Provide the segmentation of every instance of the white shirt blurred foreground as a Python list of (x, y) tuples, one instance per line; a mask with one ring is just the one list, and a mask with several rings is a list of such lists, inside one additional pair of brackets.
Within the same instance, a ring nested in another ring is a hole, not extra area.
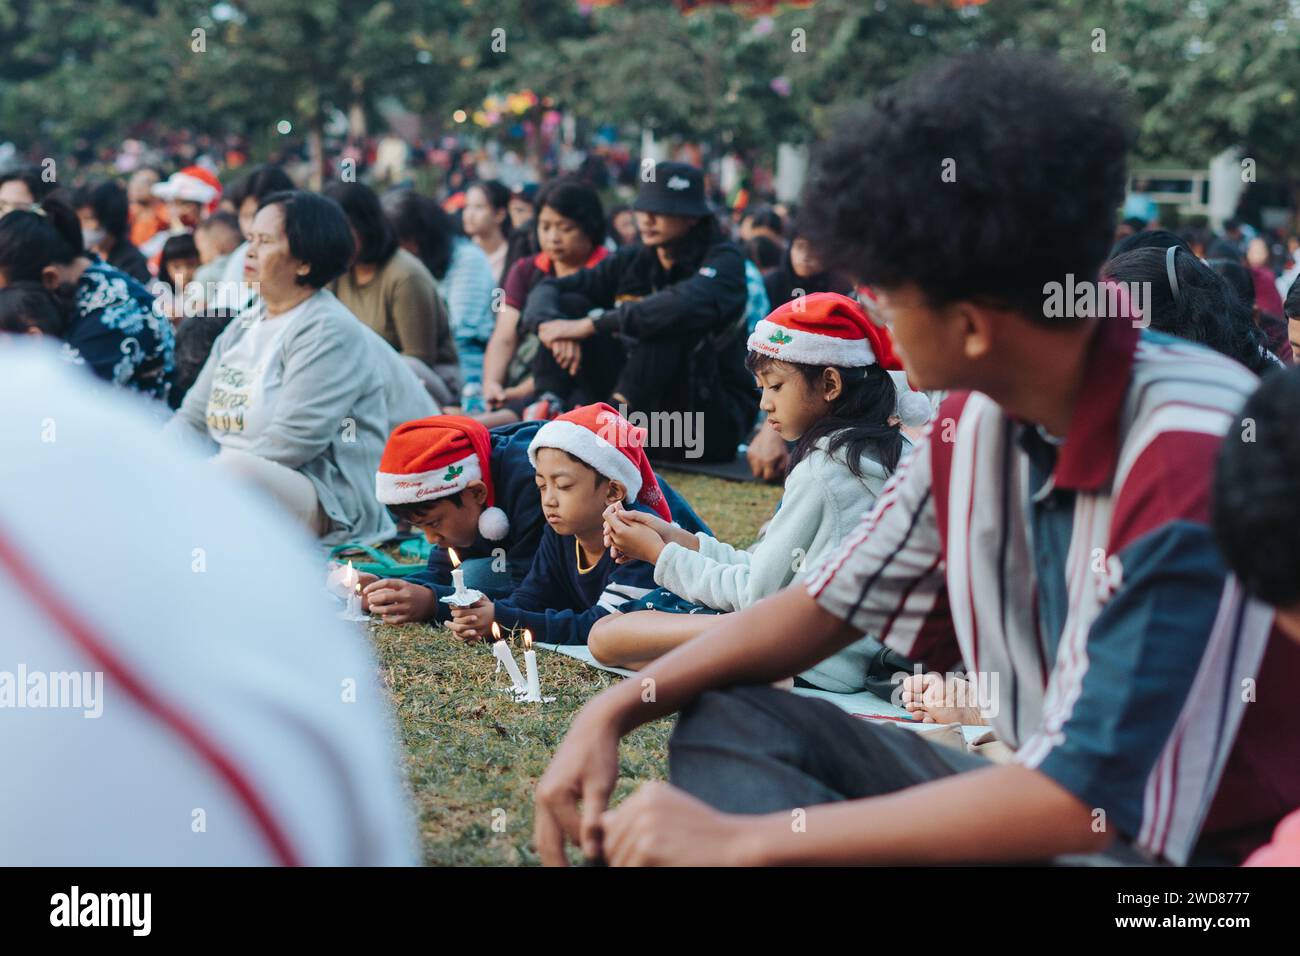
[(139, 398), (116, 392), (58, 360), (54, 350), (5, 337), (0, 346), (0, 541), (0, 763), (7, 779), (0, 791), (0, 861), (7, 865), (386, 865), (416, 863), (416, 842), (390, 708), (361, 628), (340, 621), (323, 585), (323, 562), (305, 534), (247, 489), (222, 482), (219, 472), (159, 436), (155, 414)]

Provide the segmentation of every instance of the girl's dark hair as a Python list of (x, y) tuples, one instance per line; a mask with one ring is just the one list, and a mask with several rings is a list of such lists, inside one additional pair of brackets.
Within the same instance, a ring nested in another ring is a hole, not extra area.
[(606, 227), (603, 206), (598, 194), (591, 186), (572, 177), (563, 177), (547, 183), (539, 192), (535, 201), (536, 216), (534, 222), (538, 221), (542, 207), (549, 207), (557, 213), (575, 222), (595, 247), (602, 245), (606, 235)]
[(372, 265), (383, 265), (390, 260), (398, 248), (398, 239), (375, 192), (363, 183), (335, 182), (328, 184), (323, 191), (325, 196), (336, 201), (342, 208), (358, 237), (360, 245), (356, 258), (357, 263)]
[(297, 284), (320, 289), (341, 275), (349, 268), (355, 248), (347, 218), (339, 204), (330, 198), (301, 190), (271, 193), (262, 199), (259, 210), (272, 205), (282, 205), (285, 234), (293, 257), (310, 265), (309, 274), (296, 277)]
[(199, 254), (193, 235), (188, 233), (183, 233), (171, 237), (167, 239), (161, 251), (158, 267), (158, 277), (165, 282), (170, 282), (169, 266), (173, 261), (188, 259), (199, 259)]
[(1139, 249), (1112, 259), (1102, 266), (1102, 277), (1123, 283), (1144, 283), (1149, 292), (1146, 318), (1153, 329), (1205, 345), (1235, 360), (1258, 374), (1275, 366), (1265, 355), (1263, 338), (1253, 321), (1252, 308), (1240, 300), (1220, 275), (1180, 246), (1175, 246), (1174, 267), (1178, 288), (1177, 295), (1170, 282), (1167, 269), (1167, 249)]
[(33, 211), (21, 210), (12, 212), (0, 218), (0, 271), (10, 284), (23, 281), (40, 281), (42, 269), (51, 264), (66, 265), (72, 263), (81, 253), (79, 225), (77, 245), (73, 245), (60, 229), (56, 228), (48, 216)]
[(444, 211), (437, 202), (408, 188), (389, 191), (382, 199), (382, 206), (399, 242), (413, 241), (416, 245), (416, 254), (437, 280), (443, 279), (450, 265), (455, 238), (460, 234), (452, 217)]
[(790, 458), (787, 474), (806, 457), (820, 439), (827, 438), (827, 453), (833, 455), (842, 448), (847, 466), (856, 478), (864, 478), (861, 461), (864, 456), (871, 457), (891, 473), (897, 465), (902, 452), (902, 437), (899, 425), (889, 423), (897, 407), (897, 391), (892, 378), (886, 370), (875, 364), (860, 369), (784, 362), (751, 350), (746, 357), (746, 369), (755, 374), (776, 364), (796, 369), (811, 389), (819, 387), (827, 368), (835, 368), (843, 383), (842, 393), (832, 404), (829, 414), (816, 422), (800, 437)]
[(61, 338), (64, 330), (64, 319), (54, 299), (39, 281), (19, 281), (0, 289), (0, 332), (24, 334), (34, 329), (52, 337)]

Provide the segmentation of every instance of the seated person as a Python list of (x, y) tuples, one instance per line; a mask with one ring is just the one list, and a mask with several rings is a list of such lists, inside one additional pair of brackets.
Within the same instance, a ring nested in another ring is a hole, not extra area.
[[(836, 293), (818, 293), (780, 307), (759, 324), (749, 339), (747, 365), (762, 390), (760, 405), (772, 430), (796, 444), (782, 502), (752, 554), (705, 535), (692, 535), (644, 512), (612, 512), (608, 519), (610, 542), (623, 553), (653, 565), (655, 583), (698, 607), (725, 612), (741, 610), (789, 585), (846, 536), (873, 505), (900, 458), (904, 443), (896, 416), (897, 392), (887, 369), (896, 362), (886, 331), (874, 325), (857, 302)], [(639, 609), (598, 621), (588, 642), (593, 654), (602, 663), (638, 668), (718, 623), (711, 615)], [(809, 684), (828, 691), (850, 693), (865, 689), (870, 662), (884, 649), (873, 637), (866, 637), (801, 675)], [(895, 662), (892, 669), (910, 670), (910, 662)], [(883, 674), (883, 687), (889, 688), (889, 674)]]
[[(533, 367), (537, 394), (550, 392), (569, 405), (608, 400), (645, 415), (664, 412), (699, 416), (702, 449), (668, 445), (655, 448), (655, 458), (731, 462), (739, 445), (752, 431), (757, 401), (744, 366), (748, 297), (744, 257), (738, 246), (726, 239), (706, 200), (702, 170), (683, 163), (660, 162), (652, 179), (642, 183), (634, 208), (643, 244), (623, 247), (590, 268), (541, 281), (529, 295), (519, 325), (524, 332), (537, 332), (541, 344)], [(588, 310), (575, 318), (566, 297), (576, 294)], [(616, 378), (610, 375), (620, 349), (625, 355)]]
[(645, 430), (634, 427), (607, 405), (582, 406), (543, 425), (529, 444), (529, 456), (536, 469), (535, 480), (547, 526), (526, 579), (509, 597), (453, 611), (452, 632), (466, 641), (489, 638), (494, 620), (503, 628), (528, 628), (537, 642), (560, 644), (585, 644), (593, 623), (654, 588), (653, 567), (641, 561), (620, 561), (603, 543), (603, 512), (611, 505), (652, 512), (665, 521), (678, 521), (687, 532), (708, 530), (685, 501), (653, 471), (644, 452)]
[(171, 324), (155, 312), (153, 296), (134, 279), (98, 259), (84, 248), (82, 229), (75, 212), (54, 196), (39, 204), (0, 217), (0, 288), (18, 282), (38, 282), (49, 291), (60, 313), (64, 357), (111, 383), (160, 400), (167, 398), (173, 373), (174, 339)]
[(426, 570), (402, 579), (380, 579), (368, 574), (361, 574), (363, 607), (388, 623), (401, 624), (427, 620), (442, 622), (449, 620), (449, 607), (438, 599), (453, 593), (449, 549), (455, 549), (462, 564), (466, 585), (494, 599), (508, 595), (523, 581), (533, 561), (544, 525), (528, 449), (542, 422), (519, 422), (489, 430), (475, 419), (461, 416), (436, 416), (402, 424), (391, 434), (382, 456), (376, 481), (377, 497), (397, 520), (411, 522), (433, 546)]
[[(1213, 522), (1216, 538), (1228, 567), (1259, 610), (1272, 610), (1276, 627), (1300, 646), (1300, 532), (1300, 390), (1300, 369), (1294, 368), (1269, 375), (1241, 409), (1240, 421), (1254, 423), (1249, 441), (1242, 429), (1229, 434), (1220, 447), (1214, 490)], [(1247, 866), (1300, 866), (1300, 807), (1278, 824), (1271, 843), (1258, 849), (1245, 861)], [(1262, 667), (1276, 664), (1266, 658)]]
[[(1125, 190), (1130, 127), (1114, 90), (1080, 69), (1038, 57), (1001, 51), (973, 53), (931, 65), (844, 121), (819, 153), (802, 200), (815, 248), (854, 277), (869, 277), (914, 386), (949, 392), (930, 435), (899, 467), (869, 517), (801, 583), (750, 606), (590, 700), (573, 720), (536, 792), (535, 843), (544, 863), (562, 863), (566, 835), (609, 864), (908, 864), (1027, 861), (1105, 853), (1107, 862), (1236, 863), (1259, 845), (1300, 798), (1295, 752), (1300, 748), (1300, 648), (1248, 604), (1225, 571), (1210, 526), (1211, 477), (1218, 448), (1257, 382), (1241, 365), (1204, 347), (1139, 327), (1136, 316), (1046, 316), (1043, 286), (1068, 274), (1097, 280)], [(990, 725), (1014, 756), (1002, 764), (853, 716), (833, 705), (770, 687), (854, 642), (865, 632), (937, 672), (962, 671), (988, 689)], [(618, 783), (620, 738), (639, 725), (680, 710), (669, 746), (670, 783), (650, 783), (606, 813)], [(973, 190), (935, 190), (931, 171), (945, 156), (961, 168), (994, 171)], [(1060, 202), (1060, 183), (1071, 182), (1071, 202)]]
[(329, 545), (391, 536), (394, 526), (370, 489), (385, 437), (399, 423), (435, 413), (434, 402), (399, 356), (377, 334), (359, 322), (324, 286), (346, 268), (353, 255), (353, 240), (343, 211), (331, 200), (305, 191), (290, 191), (268, 195), (256, 215), (245, 260), (245, 278), (259, 283), (260, 297), (217, 337), (208, 359), (167, 429), (181, 435), (196, 435), (215, 451), (214, 464), (260, 487), (303, 527)]
[[(544, 185), (537, 198), (536, 232), (541, 252), (519, 259), (511, 266), (503, 286), (503, 303), (486, 349), (483, 368), (483, 396), (489, 410), (507, 409), (516, 414), (531, 402), (536, 390), (531, 370), (538, 346), (536, 335), (520, 335), (519, 319), (532, 288), (548, 277), (564, 277), (595, 265), (607, 257), (603, 208), (599, 196), (591, 186), (571, 178), (561, 178)], [(612, 389), (623, 357), (617, 347), (608, 357), (588, 353), (587, 360), (604, 368), (608, 380), (596, 389), (602, 397)], [(577, 370), (580, 350), (577, 342), (563, 340), (552, 347), (552, 357), (566, 369)], [(578, 295), (576, 301), (586, 304)]]

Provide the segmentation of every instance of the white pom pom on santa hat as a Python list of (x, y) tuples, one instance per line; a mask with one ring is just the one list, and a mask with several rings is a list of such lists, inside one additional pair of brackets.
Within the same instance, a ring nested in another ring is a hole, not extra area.
[[(928, 424), (933, 415), (933, 407), (929, 398), (923, 393), (910, 388), (903, 373), (896, 373), (895, 384), (897, 392), (897, 413), (903, 425), (914, 428), (920, 428)], [(903, 378), (903, 384), (899, 384), (898, 378)]]
[(505, 538), (509, 530), (508, 516), (501, 508), (493, 506), (485, 509), (480, 515), (478, 522), (478, 529), (484, 538), (494, 541), (498, 541)]

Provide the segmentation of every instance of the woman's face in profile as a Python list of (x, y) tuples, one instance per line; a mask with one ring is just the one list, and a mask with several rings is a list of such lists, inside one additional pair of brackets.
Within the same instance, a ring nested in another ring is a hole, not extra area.
[(257, 282), (261, 286), (262, 294), (273, 298), (285, 295), (297, 284), (296, 280), (300, 270), (305, 264), (294, 258), (290, 250), (285, 229), (283, 206), (277, 203), (263, 208), (257, 212), (249, 238), (249, 247), (245, 258), (244, 281)]

